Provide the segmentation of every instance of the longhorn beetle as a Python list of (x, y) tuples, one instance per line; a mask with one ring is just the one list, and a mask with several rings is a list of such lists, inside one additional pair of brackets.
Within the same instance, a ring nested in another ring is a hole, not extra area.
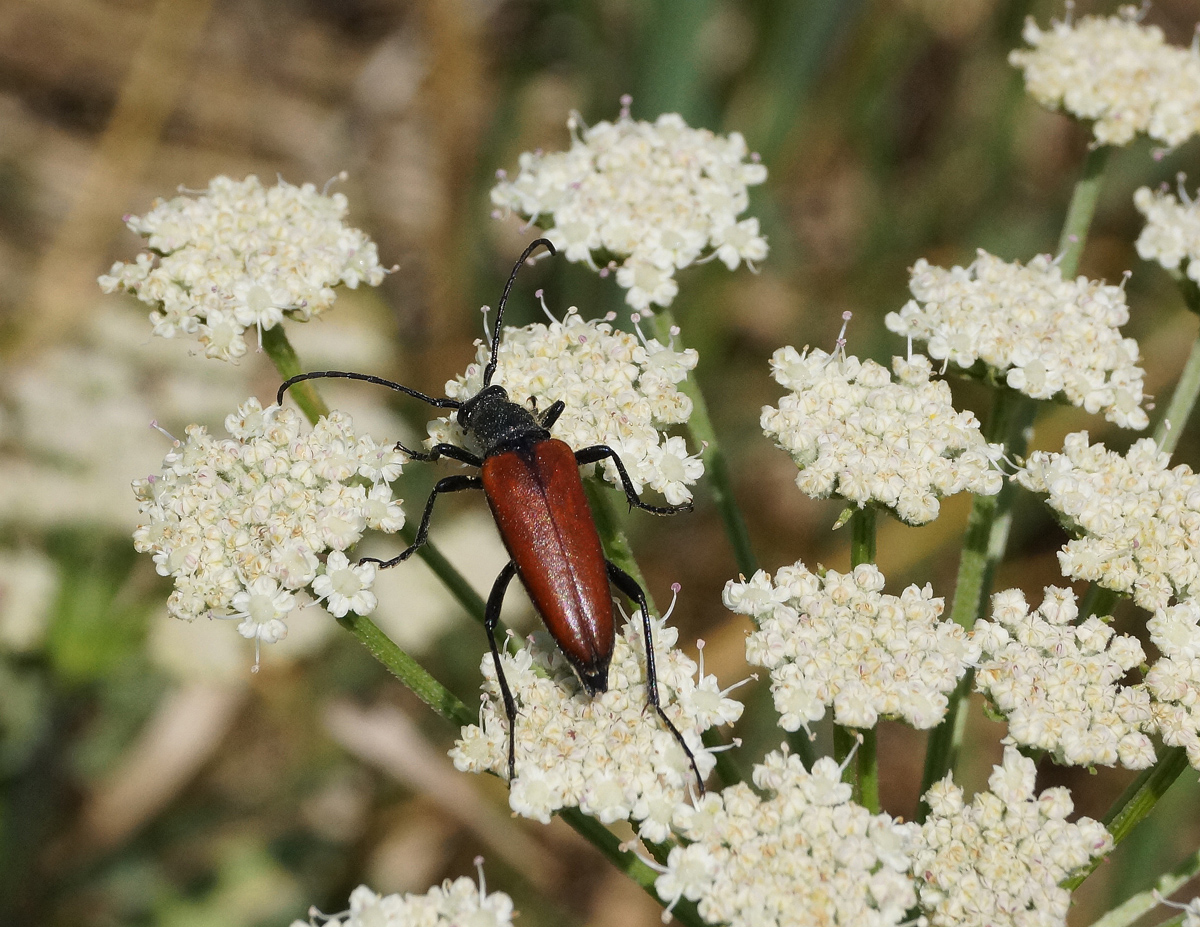
[(504, 596), (514, 575), (520, 578), (545, 625), (590, 696), (606, 691), (615, 638), (613, 604), (609, 582), (641, 608), (646, 652), (648, 702), (686, 754), (703, 795), (704, 785), (693, 753), (662, 708), (656, 680), (651, 622), (645, 593), (633, 578), (605, 557), (577, 467), (610, 458), (617, 469), (629, 505), (662, 516), (692, 509), (691, 504), (658, 507), (641, 501), (617, 452), (602, 443), (575, 452), (563, 441), (551, 437), (550, 429), (566, 407), (560, 399), (539, 416), (510, 398), (503, 387), (491, 383), (497, 368), (504, 309), (519, 270), (539, 245), (556, 254), (548, 239), (532, 241), (517, 261), (500, 298), (491, 340), (491, 352), (480, 391), (466, 401), (432, 397), (397, 383), (367, 374), (329, 370), (299, 374), (282, 384), (276, 397), (279, 405), (290, 386), (308, 379), (345, 378), (383, 385), (440, 408), (457, 410), (458, 424), (482, 447), (482, 457), (450, 443), (437, 443), (427, 452), (413, 451), (397, 441), (396, 448), (415, 460), (432, 461), (445, 457), (479, 468), (480, 475), (451, 475), (439, 480), (430, 494), (413, 544), (392, 559), (363, 558), (387, 568), (406, 560), (426, 541), (435, 499), (441, 494), (482, 488), (511, 559), (498, 576), (487, 601), (484, 622), (508, 721), (508, 770), (510, 783), (515, 776), (515, 723), (518, 711), (503, 672), (495, 635)]

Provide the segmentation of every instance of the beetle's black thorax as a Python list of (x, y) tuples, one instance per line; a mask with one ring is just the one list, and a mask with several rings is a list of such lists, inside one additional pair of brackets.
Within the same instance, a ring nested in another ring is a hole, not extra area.
[(549, 438), (550, 434), (526, 407), (509, 399), (503, 387), (491, 384), (465, 402), (458, 412), (458, 420), (463, 429), (477, 441), (485, 458), (509, 451), (520, 451)]

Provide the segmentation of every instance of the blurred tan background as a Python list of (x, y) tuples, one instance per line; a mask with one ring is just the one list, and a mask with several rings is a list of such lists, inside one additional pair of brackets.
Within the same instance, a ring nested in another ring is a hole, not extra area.
[[(345, 169), (353, 222), (378, 241), (382, 262), (399, 266), (379, 290), (346, 292), (323, 321), (288, 327), (306, 365), (368, 370), (434, 393), (471, 359), (481, 303), (494, 303), (512, 261), (533, 232), (489, 217), (488, 185), (525, 150), (566, 147), (569, 110), (591, 121), (616, 117), (620, 94), (631, 93), (636, 118), (677, 110), (695, 126), (742, 131), (771, 171), (751, 201), (773, 248), (758, 276), (710, 265), (681, 272), (676, 311), (727, 452), (758, 556), (768, 570), (798, 559), (844, 569), (849, 539), (831, 531), (838, 507), (805, 499), (793, 486), (794, 468), (758, 431), (759, 407), (778, 398), (765, 359), (782, 344), (832, 346), (845, 309), (853, 310), (848, 350), (883, 361), (904, 346), (882, 328), (882, 314), (902, 306), (912, 262), (969, 263), (977, 246), (1014, 260), (1051, 250), (1089, 138), (1085, 129), (1028, 101), (1007, 59), (1025, 15), (1062, 15), (1059, 4), (992, 0), (748, 0), (411, 0), (158, 0), (3, 0), (0, 4), (0, 653), (0, 924), (48, 927), (285, 925), (314, 905), (336, 912), (359, 881), (382, 891), (420, 891), (486, 857), (489, 885), (514, 895), (523, 924), (658, 924), (658, 907), (559, 822), (547, 828), (509, 818), (502, 784), (453, 774), (444, 750), (453, 736), (324, 616), (307, 613), (251, 677), (252, 649), (226, 626), (167, 622), (167, 586), (128, 541), (137, 519), (129, 482), (156, 469), (169, 442), (147, 426), (153, 418), (176, 435), (192, 420), (214, 425), (251, 393), (268, 402), (279, 378), (259, 354), (230, 367), (194, 355), (187, 344), (152, 340), (142, 305), (98, 293), (95, 277), (140, 248), (120, 218), (219, 174), (322, 184)], [(1129, 268), (1130, 333), (1142, 342), (1150, 391), (1166, 397), (1197, 327), (1161, 271), (1136, 259), (1133, 189), (1187, 172), (1200, 182), (1200, 141), (1160, 158), (1139, 144), (1114, 157), (1082, 272), (1115, 281)], [(660, 602), (679, 581), (681, 640), (707, 639), (706, 662), (727, 683), (747, 676), (741, 648), (746, 625), (720, 607), (720, 590), (737, 568), (702, 486), (697, 513), (680, 520), (629, 519), (633, 543)], [(485, 640), (416, 561), (387, 574), (379, 621), (465, 701), (473, 702)], [(1197, 845), (1195, 782), (1189, 782), (1088, 886), (1072, 920), (1081, 925)], [(952, 499), (937, 523), (916, 531), (882, 519), (878, 556), (892, 592), (915, 580), (950, 595), (967, 502)], [(554, 312), (576, 304), (587, 317), (623, 307), (616, 285), (560, 260), (526, 271), (512, 305), (512, 324), (540, 317), (529, 294), (541, 285)], [(432, 536), (483, 591), (504, 559), (480, 500), (447, 500)], [(1010, 562), (997, 581), (1035, 591), (1056, 580), (1058, 530), (1034, 502), (1019, 506)], [(912, 816), (925, 737), (886, 723), (881, 732), (886, 810)], [(423, 435), (423, 412), (352, 384), (328, 393), (379, 438)], [(1045, 767), (1038, 784), (1070, 783), (1081, 811), (1099, 817), (1131, 776)], [(745, 688), (744, 766), (780, 741), (765, 693)], [(1132, 439), (1079, 412), (1052, 410), (1040, 420), (1036, 446), (1053, 447), (1082, 426), (1122, 447)], [(1160, 0), (1147, 14), (1179, 45), (1192, 41), (1195, 0)], [(965, 773), (976, 788), (997, 756), (1002, 728), (974, 714), (980, 750)], [(419, 505), (438, 471), (406, 470), (403, 496)], [(954, 384), (962, 403), (986, 415), (986, 398), (969, 384)], [(1195, 429), (1186, 434), (1176, 458), (1197, 463)], [(1078, 13), (1114, 11), (1114, 4), (1080, 3)]]

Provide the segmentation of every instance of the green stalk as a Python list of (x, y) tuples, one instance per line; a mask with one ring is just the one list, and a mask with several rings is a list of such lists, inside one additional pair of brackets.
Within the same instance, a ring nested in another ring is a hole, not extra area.
[[(622, 849), (620, 840), (598, 821), (585, 815), (576, 808), (560, 811), (558, 815), (594, 846), (618, 869), (640, 886), (657, 902), (662, 903), (653, 886), (658, 874), (636, 854)], [(673, 917), (689, 927), (707, 927), (693, 903), (682, 899), (672, 910)]]
[(1158, 423), (1154, 435), (1155, 441), (1165, 453), (1172, 454), (1191, 414), (1200, 390), (1200, 335), (1193, 343), (1187, 362), (1176, 385), (1169, 404)]
[[(1011, 509), (1016, 485), (1006, 480), (997, 496), (974, 496), (963, 547), (950, 618), (968, 631), (982, 614), (996, 568), (1006, 549), (1012, 518)], [(973, 672), (968, 670), (950, 697), (946, 718), (930, 733), (921, 790), (921, 795), (954, 768), (964, 733), (968, 698), (973, 686)], [(990, 443), (1001, 442), (1010, 458), (1025, 456), (1036, 406), (1034, 400), (1001, 386), (994, 394), (993, 409), (983, 435)], [(922, 802), (916, 820), (923, 821), (927, 810)]]
[(1128, 927), (1146, 913), (1160, 904), (1158, 897), (1167, 898), (1200, 872), (1200, 851), (1192, 854), (1171, 871), (1159, 877), (1153, 888), (1133, 896), (1110, 911), (1093, 923), (1092, 927)]
[[(484, 620), (484, 602), (467, 581), (450, 563), (431, 542), (427, 541), (416, 553), (442, 581), (453, 596), (470, 616), (480, 623)], [(286, 380), (304, 372), (302, 365), (284, 330), (283, 325), (264, 330), (262, 337), (263, 349), (271, 359), (280, 375)], [(314, 381), (303, 381), (290, 388), (289, 393), (312, 425), (321, 417), (328, 414), (329, 409), (316, 387)], [(415, 529), (407, 524), (400, 534), (410, 545), (415, 538)]]
[(1090, 150), (1085, 161), (1083, 175), (1075, 186), (1058, 245), (1058, 264), (1064, 279), (1070, 279), (1075, 276), (1095, 211), (1110, 150), (1110, 146), (1099, 146)]
[[(710, 497), (721, 516), (725, 531), (734, 553), (738, 569), (746, 578), (751, 576), (758, 570), (758, 560), (753, 552), (745, 520), (734, 496), (727, 463), (713, 428), (704, 397), (694, 377), (689, 375), (680, 385), (680, 390), (692, 400), (693, 410), (688, 422), (688, 428), (704, 462)], [(671, 328), (676, 324), (670, 310), (664, 309), (653, 316), (655, 336), (663, 345), (671, 342)]]
[[(1188, 766), (1186, 751), (1181, 747), (1170, 747), (1161, 751), (1158, 760), (1154, 766), (1144, 771), (1126, 790), (1106, 815), (1103, 822), (1113, 837), (1114, 845), (1118, 844), (1143, 820), (1149, 815), (1158, 801)], [(1061, 884), (1069, 890), (1075, 890), (1100, 864), (1103, 859), (1095, 859), (1073, 876)]]
[[(846, 749), (847, 753), (838, 755), (841, 762), (861, 736), (855, 763), (855, 799), (874, 814), (880, 811), (879, 790), (879, 776), (877, 750), (877, 729), (845, 729), (835, 723), (835, 744), (840, 749)], [(873, 505), (853, 509), (850, 517), (851, 537), (851, 566), (855, 567), (862, 564), (874, 563), (876, 551), (876, 536), (877, 510)]]
[(851, 564), (852, 568), (862, 564), (874, 564), (876, 555), (876, 531), (877, 511), (873, 505), (853, 509), (850, 519), (851, 533)]

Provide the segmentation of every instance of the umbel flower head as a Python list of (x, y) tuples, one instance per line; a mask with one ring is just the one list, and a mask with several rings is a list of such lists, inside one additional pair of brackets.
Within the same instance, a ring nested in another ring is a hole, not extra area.
[(1200, 203), (1188, 197), (1181, 182), (1178, 199), (1166, 190), (1155, 192), (1147, 187), (1139, 188), (1134, 195), (1134, 202), (1137, 208), (1146, 218), (1146, 223), (1136, 242), (1138, 254), (1144, 260), (1154, 260), (1168, 270), (1180, 272), (1200, 284)]
[(1138, 770), (1155, 762), (1154, 746), (1144, 731), (1153, 728), (1149, 695), (1144, 686), (1122, 686), (1121, 679), (1146, 658), (1137, 638), (1115, 634), (1107, 622), (1094, 615), (1077, 625), (1078, 609), (1073, 590), (1046, 586), (1043, 604), (1031, 612), (1021, 589), (1006, 590), (993, 595), (991, 620), (978, 621), (973, 634), (984, 651), (976, 673), (976, 686), (1006, 718), (1011, 742), (1051, 752), (1058, 763), (1074, 765), (1120, 765)]
[(490, 194), (493, 203), (502, 210), (514, 212), (547, 229), (546, 235), (570, 261), (585, 263), (598, 271), (612, 255), (619, 285), (627, 290), (626, 303), (642, 312), (652, 305), (669, 306), (678, 291), (674, 271), (715, 256), (733, 271), (740, 263), (765, 259), (768, 250), (756, 218), (738, 219), (748, 206), (747, 187), (764, 182), (767, 170), (753, 158), (747, 163), (747, 144), (738, 132), (723, 137), (707, 130), (689, 128), (678, 114), (663, 114), (653, 123), (631, 119), (626, 98), (619, 120), (583, 127), (578, 113), (567, 120), (573, 143), (567, 152), (521, 154), (519, 174), (511, 180), (503, 177)]
[(851, 800), (851, 785), (841, 782), (841, 768), (829, 757), (816, 760), (810, 773), (786, 747), (770, 754), (754, 769), (753, 782), (767, 797), (762, 797), (744, 782), (703, 798), (695, 808), (681, 807), (676, 814), (677, 829), (690, 843), (672, 848), (664, 872), (654, 884), (660, 898), (673, 906), (681, 897), (698, 902), (698, 912), (707, 923), (738, 927), (823, 925), (896, 925), (917, 902), (914, 884), (908, 873), (917, 825), (899, 823), (886, 814), (874, 815)]
[[(677, 386), (699, 362), (694, 349), (679, 351), (654, 339), (647, 340), (619, 330), (604, 321), (584, 321), (572, 307), (562, 321), (504, 329), (493, 383), (503, 386), (516, 403), (533, 399), (542, 411), (560, 399), (566, 406), (551, 432), (577, 450), (593, 444), (607, 444), (621, 456), (637, 492), (647, 485), (664, 495), (669, 505), (679, 505), (693, 498), (689, 486), (697, 482), (704, 470), (702, 460), (689, 454), (682, 436), (665, 437), (659, 429), (687, 422), (694, 405)], [(476, 362), (461, 376), (445, 384), (448, 397), (463, 400), (478, 394), (491, 347), (480, 342)], [(464, 436), (453, 417), (436, 420), (429, 429), (433, 440), (464, 444)], [(619, 486), (619, 473), (609, 460), (602, 471), (609, 481)]]
[(1073, 823), (1066, 821), (1073, 810), (1069, 790), (1060, 786), (1035, 794), (1036, 764), (1011, 747), (1006, 747), (1002, 765), (993, 767), (988, 792), (976, 794), (969, 805), (949, 775), (924, 795), (930, 810), (913, 852), (912, 871), (920, 882), (920, 901), (934, 927), (1035, 927), (1065, 924), (1071, 893), (1057, 884), (1075, 870), (1112, 849), (1112, 838), (1101, 823), (1083, 816)]
[(902, 521), (916, 526), (937, 518), (940, 498), (966, 490), (987, 496), (999, 492), (1003, 478), (995, 464), (1003, 449), (985, 442), (973, 412), (954, 410), (948, 384), (930, 379), (931, 363), (923, 356), (893, 359), (896, 380), (878, 363), (812, 349), (801, 354), (789, 346), (776, 351), (771, 360), (774, 379), (792, 392), (781, 398), (778, 408), (764, 406), (760, 422), (765, 433), (793, 458), (800, 470), (796, 482), (802, 491), (816, 499), (834, 495), (861, 508), (872, 503), (889, 509)]
[(1058, 554), (1063, 575), (1092, 583), (1132, 597), (1141, 608), (1153, 611), (1167, 607), (1173, 599), (1190, 598), (1200, 594), (1200, 478), (1183, 464), (1168, 470), (1169, 457), (1149, 438), (1136, 442), (1125, 456), (1105, 448), (1103, 444), (1089, 445), (1087, 431), (1068, 435), (1062, 453), (1034, 452), (1013, 479), (1031, 491), (1042, 494), (1073, 537)]
[(1162, 655), (1151, 667), (1146, 677), (1146, 686), (1151, 696), (1155, 728), (1167, 745), (1185, 747), (1190, 764), (1200, 770), (1200, 606), (1191, 598), (1158, 612), (1146, 623), (1151, 639)]
[(1118, 327), (1129, 321), (1123, 288), (1090, 281), (1082, 277), (1065, 282), (1057, 265), (1046, 255), (1038, 255), (1026, 266), (1005, 262), (981, 250), (969, 267), (939, 268), (920, 258), (911, 270), (910, 288), (915, 299), (884, 319), (890, 331), (926, 343), (929, 356), (967, 370), (982, 362), (990, 376), (1035, 399), (1060, 398), (1126, 428), (1142, 429), (1148, 424), (1143, 402), (1143, 371), (1137, 364), (1139, 353), (1136, 340), (1121, 337)]
[[(625, 624), (615, 643), (607, 692), (588, 697), (563, 655), (544, 632), (537, 632), (528, 649), (501, 656), (504, 674), (518, 707), (515, 738), (515, 780), (510, 784), (509, 805), (518, 814), (547, 823), (554, 812), (572, 806), (607, 823), (633, 818), (643, 838), (661, 842), (669, 836), (672, 815), (695, 785), (690, 764), (679, 744), (647, 704), (643, 627), (639, 614)], [(702, 732), (712, 727), (737, 721), (743, 706), (720, 689), (715, 679), (674, 646), (678, 633), (661, 619), (652, 619), (658, 689), (663, 708), (694, 754), (699, 773), (706, 778), (716, 763), (701, 741)], [(508, 773), (508, 727), (492, 657), (488, 653), (481, 662), (484, 679), (480, 725), (466, 726), (450, 755), (459, 771)]]
[(239, 619), (238, 632), (257, 642), (275, 642), (287, 634), (286, 620), (304, 589), (339, 618), (351, 610), (364, 615), (375, 608), (374, 564), (353, 565), (343, 552), (359, 540), (367, 527), (391, 533), (401, 529), (405, 518), (387, 483), (400, 473), (402, 456), (389, 446), (379, 447), (369, 436), (356, 437), (349, 416), (335, 412), (321, 419), (311, 431), (302, 432), (299, 414), (273, 405), (265, 410), (252, 398), (225, 420), (231, 439), (217, 439), (195, 424), (165, 457), (161, 474), (133, 483), (142, 522), (134, 534), (135, 549), (152, 554), (160, 574), (174, 577), (175, 589), (168, 601), (168, 612), (187, 621), (202, 615)]
[(837, 724), (860, 728), (872, 728), (881, 717), (899, 717), (921, 730), (933, 727), (943, 719), (948, 703), (947, 695), (979, 654), (979, 648), (958, 624), (940, 620), (944, 600), (933, 597), (931, 586), (908, 586), (899, 597), (883, 594), (884, 576), (874, 565), (862, 564), (846, 575), (830, 570), (820, 577), (799, 563), (779, 569), (774, 581), (760, 569), (749, 582), (728, 582), (723, 598), (727, 608), (753, 617), (758, 627), (746, 640), (747, 662), (770, 669), (772, 690), (782, 729), (794, 731), (821, 719), (830, 706)]
[(343, 224), (348, 202), (343, 194), (323, 195), (311, 183), (298, 187), (282, 181), (265, 188), (253, 174), (241, 182), (219, 175), (198, 196), (180, 195), (168, 201), (157, 200), (147, 215), (127, 217), (128, 228), (147, 239), (149, 250), (140, 254), (134, 263), (118, 263), (98, 281), (105, 293), (124, 288), (154, 308), (150, 315), (154, 333), (163, 337), (194, 336), (203, 344), (207, 356), (229, 361), (243, 355), (248, 350), (243, 333), (246, 328), (270, 329), (287, 317), (303, 322), (331, 307), (335, 299), (335, 285), (380, 284), (386, 272), (378, 261), (376, 247), (364, 233)]
[(1027, 21), (1022, 35), (1032, 48), (1012, 51), (1008, 61), (1024, 70), (1027, 90), (1043, 106), (1062, 109), (1078, 118), (1093, 121), (1094, 140), (1100, 145), (1126, 145), (1140, 132), (1173, 148), (1200, 131), (1200, 52), (1196, 47), (1182, 48), (1166, 43), (1161, 28), (1140, 25), (1141, 8), (1125, 5), (1115, 17), (1084, 16), (1077, 21), (1053, 21), (1049, 30), (1042, 31), (1031, 17)]
[(487, 893), (482, 881), (478, 884), (465, 876), (446, 881), (423, 894), (412, 893), (379, 895), (363, 884), (351, 892), (349, 910), (336, 915), (321, 915), (314, 912), (308, 920), (295, 920), (290, 927), (511, 927), (514, 912), (512, 898), (503, 892)]

